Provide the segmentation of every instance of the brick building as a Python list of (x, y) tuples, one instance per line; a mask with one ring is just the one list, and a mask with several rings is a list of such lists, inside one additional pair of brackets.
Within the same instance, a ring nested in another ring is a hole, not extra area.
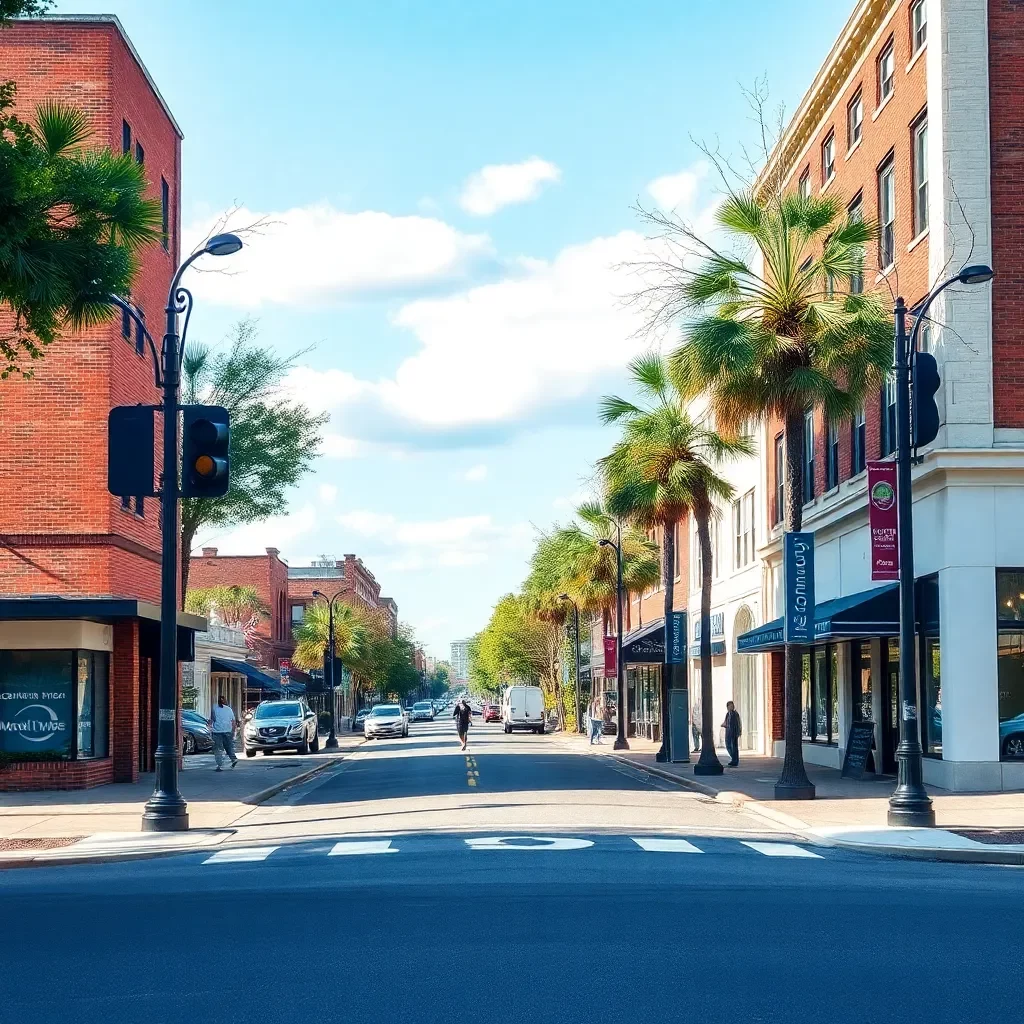
[[(851, 212), (879, 221), (880, 238), (866, 260), (864, 278), (836, 285), (903, 296), (911, 308), (966, 263), (990, 263), (998, 274), (992, 286), (950, 289), (932, 305), (919, 345), (936, 356), (942, 380), (938, 398), (943, 427), (913, 474), (919, 633), (920, 716), (927, 782), (955, 790), (1024, 788), (1024, 597), (1024, 537), (1018, 525), (1024, 506), (1024, 401), (1021, 397), (1024, 339), (1018, 313), (1024, 294), (1021, 248), (1024, 115), (1024, 6), (1009, 0), (861, 0), (797, 109), (769, 162), (790, 189), (838, 195)], [(889, 456), (895, 448), (895, 392), (887, 383), (850, 422), (828, 424), (818, 408), (806, 411), (804, 529), (814, 531), (816, 550), (816, 644), (804, 658), (804, 753), (809, 762), (839, 766), (852, 721), (869, 718), (875, 725), (875, 770), (892, 773), (898, 736), (898, 609), (894, 586), (871, 583), (865, 462)], [(770, 424), (764, 439), (757, 533), (758, 553), (766, 567), (763, 602), (767, 618), (781, 614), (782, 424)], [(773, 653), (764, 711), (776, 754), (782, 751), (782, 655)], [(775, 620), (739, 636), (739, 652), (778, 652), (781, 637)]]
[[(152, 765), (158, 686), (160, 539), (157, 505), (141, 499), (123, 503), (105, 490), (107, 413), (113, 405), (159, 402), (150, 355), (133, 329), (119, 318), (56, 341), (34, 367), (34, 378), (0, 380), (0, 463), (7, 484), (0, 488), (0, 710), (1, 789), (83, 787), (111, 781), (131, 781)], [(129, 153), (146, 168), (150, 195), (162, 203), (168, 235), (143, 251), (133, 300), (158, 323), (179, 253), (181, 130), (116, 18), (109, 16), (56, 16), (16, 23), (0, 32), (0, 77), (14, 79), (18, 88), (16, 112), (27, 120), (42, 100), (60, 100), (85, 111), (94, 133), (87, 144)], [(179, 615), (179, 646), (187, 651), (200, 618)]]
[(398, 621), (398, 606), (391, 597), (382, 597), (379, 583), (360, 558), (353, 554), (345, 554), (343, 560), (337, 560), (332, 563), (288, 568), (288, 597), (290, 621), (293, 627), (303, 621), (306, 606), (315, 600), (312, 591), (318, 590), (329, 598), (340, 593), (345, 602), (369, 611), (383, 611), (388, 619), (393, 635), (397, 637)]

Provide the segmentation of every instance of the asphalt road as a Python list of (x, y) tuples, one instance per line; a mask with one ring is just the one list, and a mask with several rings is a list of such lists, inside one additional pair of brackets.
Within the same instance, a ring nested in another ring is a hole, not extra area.
[[(1023, 877), (1016, 868), (897, 861), (809, 846), (714, 805), (692, 800), (612, 770), (605, 759), (563, 753), (553, 737), (479, 738), (472, 769), (437, 725), (399, 745), (364, 748), (348, 769), (292, 794), (276, 808), (289, 817), (270, 838), (263, 822), (230, 847), (142, 862), (13, 870), (0, 874), (0, 1021), (14, 1024), (211, 1021), (504, 1022), (675, 1020), (710, 1022), (1001, 1021), (1020, 1019)], [(588, 819), (601, 809), (632, 807), (633, 821), (620, 825), (517, 829), (464, 827), (464, 815), (520, 816), (561, 803), (565, 819)], [(353, 829), (352, 806), (364, 807), (375, 824), (391, 806), (392, 829)], [(676, 814), (673, 830), (641, 821)], [(431, 828), (406, 828), (425, 814)], [(579, 814), (578, 793), (591, 798)], [(309, 815), (302, 832), (294, 815)]]

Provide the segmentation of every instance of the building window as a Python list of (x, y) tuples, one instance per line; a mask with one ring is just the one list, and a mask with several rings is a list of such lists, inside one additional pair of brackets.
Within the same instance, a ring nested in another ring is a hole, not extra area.
[(779, 524), (784, 521), (785, 509), (785, 434), (779, 434), (775, 440), (775, 512), (774, 523)]
[(863, 128), (863, 101), (862, 90), (858, 89), (853, 98), (848, 105), (847, 117), (848, 127), (848, 149), (852, 149), (861, 140)]
[(915, 237), (928, 227), (928, 124), (926, 115), (916, 123), (913, 129), (913, 142), (914, 222), (914, 231)]
[(125, 339), (130, 341), (132, 336), (132, 319), (127, 310), (122, 310), (121, 317), (121, 323), (122, 335)]
[(997, 657), (999, 740), (1000, 759), (1005, 760), (1024, 760), (1024, 596), (1024, 571), (996, 569), (998, 644)]
[(918, 347), (920, 351), (934, 354), (933, 343), (933, 335), (931, 323), (927, 318), (921, 325), (918, 332)]
[(719, 556), (721, 547), (721, 516), (717, 515), (712, 519), (711, 526), (712, 556), (712, 577), (716, 579), (720, 578), (720, 560)]
[(803, 499), (804, 505), (814, 499), (814, 473), (815, 469), (814, 446), (814, 412), (812, 407), (804, 412), (803, 439)]
[(694, 526), (693, 541), (693, 554), (691, 560), (692, 571), (691, 574), (691, 586), (692, 590), (697, 591), (701, 589), (702, 583), (702, 556), (699, 533), (695, 522)]
[(941, 662), (940, 641), (938, 637), (928, 637), (924, 639), (922, 680), (924, 701), (923, 731), (924, 735), (924, 752), (941, 758), (942, 752)]
[(132, 136), (131, 129), (127, 121), (123, 119), (122, 124), (122, 151), (123, 155), (129, 155), (131, 152), (131, 148)]
[(140, 320), (135, 321), (135, 346), (137, 354), (143, 355), (145, 351), (145, 338), (142, 323), (141, 309), (140, 311)]
[(866, 425), (864, 408), (862, 405), (853, 416), (851, 434), (851, 475), (856, 475), (864, 471), (866, 467)]
[(835, 173), (835, 137), (834, 130), (829, 132), (822, 146), (822, 168), (823, 184), (831, 180)]
[(741, 569), (752, 562), (754, 549), (754, 524), (753, 520), (754, 506), (754, 491), (751, 490), (741, 498), (732, 503), (733, 526), (734, 532), (734, 569)]
[(881, 52), (878, 59), (878, 99), (879, 105), (889, 98), (894, 90), (895, 72), (894, 43), (891, 37)]
[(799, 179), (798, 186), (798, 191), (801, 198), (806, 199), (810, 197), (810, 169), (806, 168)]
[(0, 650), (0, 754), (25, 756), (25, 761), (38, 760), (40, 754), (47, 759), (75, 760), (107, 756), (109, 747), (109, 655), (104, 652), (61, 650)]
[(145, 159), (145, 152), (143, 147), (140, 142), (136, 142), (135, 149), (135, 156), (136, 162), (140, 165), (144, 165)]
[(879, 233), (879, 265), (881, 270), (886, 270), (893, 265), (895, 258), (895, 197), (894, 164), (891, 155), (878, 171), (878, 211)]
[(826, 489), (829, 490), (837, 486), (839, 482), (839, 434), (838, 425), (830, 416), (827, 427), (826, 478)]
[(291, 607), (291, 620), (293, 627), (303, 624), (305, 613), (305, 606), (301, 604), (293, 604)]
[(161, 244), (165, 251), (169, 251), (169, 187), (165, 179), (161, 176)]
[[(863, 198), (861, 193), (858, 193), (848, 207), (848, 218), (851, 223), (856, 222), (861, 222), (863, 219)], [(864, 283), (863, 272), (862, 271), (850, 275), (850, 294), (861, 294), (864, 289)]]
[(927, 7), (926, 0), (914, 0), (911, 9), (911, 36), (912, 52), (916, 54), (924, 45), (927, 40)]
[(805, 741), (823, 744), (835, 744), (838, 737), (838, 655), (835, 645), (827, 645), (823, 647), (817, 647), (803, 655), (802, 674), (802, 734)]
[(882, 434), (881, 453), (884, 458), (896, 450), (896, 388), (895, 375), (891, 372), (886, 376), (881, 393), (882, 409)]

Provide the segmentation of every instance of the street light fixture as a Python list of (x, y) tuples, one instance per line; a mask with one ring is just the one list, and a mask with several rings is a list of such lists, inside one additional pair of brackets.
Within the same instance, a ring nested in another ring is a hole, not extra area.
[(609, 546), (615, 549), (617, 560), (617, 579), (616, 594), (617, 616), (616, 664), (617, 718), (617, 733), (613, 746), (613, 750), (629, 749), (626, 733), (626, 717), (627, 713), (625, 683), (622, 659), (622, 635), (623, 625), (621, 527), (620, 523), (616, 520), (617, 541), (602, 538), (599, 542), (599, 546), (605, 547)]
[(580, 672), (581, 668), (580, 645), (580, 629), (579, 608), (576, 602), (567, 594), (563, 593), (558, 596), (559, 601), (572, 603), (574, 614), (575, 660), (575, 684), (576, 732), (583, 733), (582, 717), (580, 713)]
[[(178, 713), (177, 676), (178, 671), (176, 610), (178, 605), (179, 475), (179, 398), (182, 356), (194, 299), (191, 292), (180, 284), (183, 272), (203, 255), (223, 256), (232, 254), (242, 249), (242, 241), (235, 234), (223, 233), (212, 237), (203, 248), (195, 251), (179, 266), (171, 281), (165, 308), (165, 331), (160, 357), (141, 312), (120, 297), (112, 295), (107, 299), (133, 319), (148, 342), (153, 360), (156, 385), (162, 388), (163, 454), (160, 497), (162, 518), (160, 655), (158, 729), (155, 757), (156, 778), (154, 792), (145, 805), (142, 820), (142, 831), (180, 831), (188, 829), (187, 806), (178, 789), (177, 778), (178, 755), (176, 729)], [(179, 336), (177, 317), (184, 313), (184, 322)]]
[(897, 750), (898, 782), (889, 802), (888, 821), (890, 825), (932, 827), (936, 824), (934, 808), (923, 783), (923, 769), (917, 700), (916, 621), (914, 584), (912, 492), (911, 472), (910, 359), (917, 346), (917, 337), (930, 305), (941, 292), (955, 284), (975, 285), (990, 282), (995, 273), (988, 265), (971, 265), (935, 287), (915, 310), (916, 317), (908, 339), (906, 328), (907, 307), (902, 296), (897, 298), (894, 309), (895, 323), (894, 358), (896, 379), (898, 544), (900, 615), (899, 645), (900, 741)]
[(336, 732), (335, 701), (335, 680), (334, 676), (335, 664), (334, 607), (334, 602), (345, 593), (343, 589), (330, 598), (318, 590), (312, 590), (312, 596), (321, 598), (327, 601), (329, 610), (329, 627), (328, 644), (325, 663), (325, 679), (329, 680), (330, 720), (329, 736), (325, 744), (325, 750), (334, 750), (339, 748)]

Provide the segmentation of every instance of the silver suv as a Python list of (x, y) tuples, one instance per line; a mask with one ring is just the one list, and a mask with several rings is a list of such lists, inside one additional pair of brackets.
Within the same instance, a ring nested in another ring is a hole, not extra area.
[(261, 750), (267, 755), (279, 750), (294, 750), (302, 754), (319, 751), (319, 741), (317, 716), (303, 698), (261, 702), (246, 718), (243, 733), (243, 741), (246, 756), (251, 757)]

